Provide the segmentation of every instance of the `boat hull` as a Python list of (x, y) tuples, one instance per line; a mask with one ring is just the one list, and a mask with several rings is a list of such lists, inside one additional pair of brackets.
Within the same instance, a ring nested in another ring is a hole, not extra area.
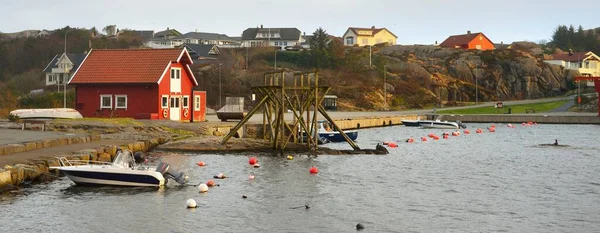
[[(331, 142), (345, 142), (345, 140), (343, 136), (338, 132), (320, 132), (319, 135), (319, 137), (324, 138), (330, 141)], [(358, 135), (358, 130), (349, 130), (344, 132), (352, 141), (354, 141), (357, 139)]]
[(417, 127), (421, 126), (419, 122), (421, 121), (418, 120), (401, 120), (401, 121), (404, 126), (411, 127)]
[(420, 126), (423, 128), (428, 128), (447, 129), (459, 129), (459, 125), (457, 123), (453, 122), (420, 122)]
[(96, 185), (122, 186), (143, 187), (162, 186), (165, 184), (165, 180), (161, 173), (149, 170), (126, 170), (116, 171), (119, 169), (112, 169), (108, 170), (104, 168), (100, 171), (88, 168), (82, 169), (77, 169), (77, 167), (65, 167), (60, 169), (68, 178), (78, 185)]
[(71, 119), (84, 118), (77, 110), (69, 108), (49, 108), (47, 109), (20, 109), (11, 111), (10, 114), (17, 116), (21, 119)]

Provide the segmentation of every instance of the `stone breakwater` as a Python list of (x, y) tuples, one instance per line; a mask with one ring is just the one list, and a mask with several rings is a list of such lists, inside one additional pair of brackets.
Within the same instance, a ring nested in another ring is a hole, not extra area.
[[(134, 152), (139, 151), (145, 152), (152, 149), (168, 140), (169, 139), (160, 137), (153, 139), (135, 142), (124, 145), (109, 145), (103, 146), (93, 149), (88, 149), (77, 151), (71, 154), (58, 155), (50, 157), (41, 157), (37, 159), (33, 159), (27, 164), (22, 164), (6, 165), (0, 169), (0, 191), (9, 190), (17, 187), (24, 183), (45, 182), (56, 178), (58, 174), (57, 170), (50, 169), (50, 167), (59, 165), (58, 161), (58, 157), (65, 157), (71, 160), (96, 161), (112, 162), (116, 155), (117, 148), (128, 149)], [(82, 137), (79, 139), (70, 139), (71, 142), (92, 140), (92, 138), (99, 139), (94, 136), (89, 137)], [(68, 138), (56, 139), (62, 143), (69, 143)], [(24, 148), (21, 146), (12, 146), (8, 145), (3, 148)], [(30, 148), (33, 148), (33, 144), (30, 144)], [(37, 148), (37, 142), (35, 144)]]
[(83, 143), (87, 143), (92, 141), (96, 141), (100, 140), (100, 136), (96, 135), (91, 136), (71, 137), (51, 139), (47, 139), (43, 140), (20, 143), (3, 145), (0, 145), (0, 155), (4, 155), (8, 154), (24, 152), (40, 149), (67, 145)]

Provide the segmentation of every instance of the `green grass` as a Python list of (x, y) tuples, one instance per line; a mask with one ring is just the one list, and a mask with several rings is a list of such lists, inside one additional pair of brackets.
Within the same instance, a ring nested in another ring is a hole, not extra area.
[(79, 118), (75, 119), (57, 119), (53, 121), (60, 123), (61, 122), (100, 122), (117, 125), (125, 125), (140, 126), (144, 125), (144, 124), (132, 118)]
[(503, 108), (487, 107), (474, 108), (454, 110), (444, 110), (436, 111), (440, 114), (503, 114), (508, 112), (508, 108), (512, 108), (512, 114), (521, 114), (526, 113), (526, 109), (535, 109), (535, 113), (542, 112), (546, 112), (557, 108), (563, 105), (569, 101), (565, 100), (564, 101), (560, 101), (540, 103), (529, 104), (515, 105), (504, 105)]

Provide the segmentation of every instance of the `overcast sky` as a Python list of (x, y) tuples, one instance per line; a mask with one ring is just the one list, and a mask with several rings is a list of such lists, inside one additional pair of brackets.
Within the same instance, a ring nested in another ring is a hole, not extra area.
[(119, 28), (160, 31), (168, 27), (176, 29), (183, 33), (194, 31), (222, 33), (232, 36), (240, 36), (244, 29), (261, 25), (265, 27), (295, 27), (309, 35), (320, 26), (334, 36), (342, 36), (348, 27), (386, 27), (398, 36), (398, 44), (431, 44), (437, 41), (441, 43), (448, 35), (463, 34), (468, 30), (475, 32), (483, 31), (494, 43), (519, 41), (523, 40), (536, 41), (544, 39), (549, 40), (554, 29), (560, 24), (582, 25), (585, 29), (600, 27), (600, 22), (597, 18), (600, 3), (596, 0), (561, 1), (555, 0), (514, 0), (494, 1), (472, 0), (279, 0), (233, 0), (211, 1), (122, 0), (3, 0), (0, 4), (0, 32), (13, 32), (31, 29), (55, 29), (67, 26), (85, 28), (97, 27), (100, 31), (104, 26), (114, 24)]

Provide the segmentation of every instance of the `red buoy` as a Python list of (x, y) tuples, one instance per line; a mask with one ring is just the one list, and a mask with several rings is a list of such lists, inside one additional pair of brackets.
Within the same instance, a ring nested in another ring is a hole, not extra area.
[(464, 132), (464, 134), (470, 134), (470, 131), (467, 129), (465, 129)]
[(318, 172), (318, 168), (314, 166), (309, 169), (310, 174), (317, 174)]
[(206, 164), (202, 161), (200, 161), (196, 164), (199, 166), (206, 166)]
[(212, 180), (208, 180), (206, 184), (208, 187), (212, 187), (216, 185), (214, 181)]
[(388, 146), (392, 148), (398, 147), (398, 145), (396, 144), (397, 143), (392, 142), (388, 143)]
[(256, 164), (258, 162), (257, 158), (253, 157), (252, 156), (249, 160), (249, 164), (252, 165)]
[(427, 138), (425, 137), (421, 137), (421, 141), (427, 141)]

